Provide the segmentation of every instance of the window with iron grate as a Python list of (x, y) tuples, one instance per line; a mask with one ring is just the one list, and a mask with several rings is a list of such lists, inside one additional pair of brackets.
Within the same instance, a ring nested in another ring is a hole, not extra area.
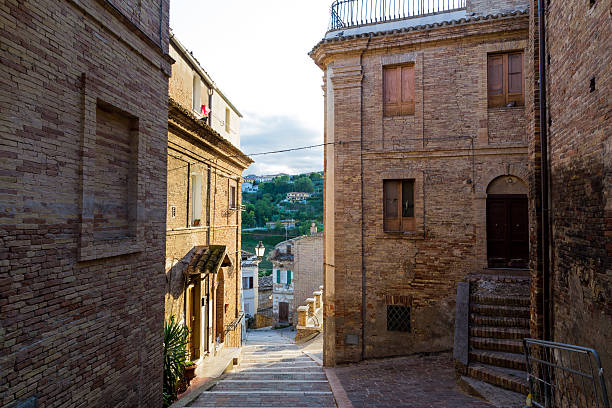
[(410, 317), (411, 309), (409, 306), (397, 305), (387, 305), (387, 331), (411, 332), (411, 322)]

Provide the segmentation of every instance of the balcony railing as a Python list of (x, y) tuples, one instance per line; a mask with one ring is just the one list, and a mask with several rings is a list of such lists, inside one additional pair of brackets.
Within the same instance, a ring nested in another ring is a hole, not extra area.
[(364, 25), (398, 20), (402, 19), (465, 9), (466, 5), (466, 0), (335, 0), (331, 7), (331, 14), (330, 31)]

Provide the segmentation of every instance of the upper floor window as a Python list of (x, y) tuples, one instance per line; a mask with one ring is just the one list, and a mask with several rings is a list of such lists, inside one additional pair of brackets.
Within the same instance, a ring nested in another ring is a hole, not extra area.
[(384, 180), (383, 184), (384, 214), (384, 232), (401, 232), (414, 231), (416, 227), (415, 214), (414, 188), (415, 180), (411, 179), (408, 180)]
[(203, 225), (201, 220), (202, 212), (202, 174), (192, 174), (191, 179), (191, 184), (192, 188), (191, 195), (191, 210), (192, 208), (191, 226), (199, 226)]
[(488, 56), (488, 107), (503, 107), (524, 106), (524, 93), (523, 52), (511, 52), (500, 54), (492, 54)]
[(228, 134), (230, 131), (230, 121), (231, 117), (230, 116), (230, 112), (229, 108), (226, 108), (225, 113), (225, 130)]
[(236, 208), (236, 187), (232, 186), (230, 186), (229, 195), (229, 205), (230, 209), (232, 209)]
[(384, 108), (384, 116), (389, 117), (396, 116), (413, 115), (415, 110), (414, 99), (415, 78), (414, 75), (414, 64), (407, 65), (386, 67), (383, 68)]
[(192, 105), (193, 111), (199, 114), (201, 113), (201, 83), (200, 78), (198, 75), (194, 75), (193, 80), (193, 90), (192, 94), (193, 100)]
[(253, 289), (253, 277), (243, 277), (242, 280), (243, 285), (243, 289)]

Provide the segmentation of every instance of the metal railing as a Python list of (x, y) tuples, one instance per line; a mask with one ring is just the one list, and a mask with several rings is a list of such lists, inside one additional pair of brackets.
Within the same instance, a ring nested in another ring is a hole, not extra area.
[(239, 326), (245, 316), (244, 313), (241, 312), (239, 316), (231, 323), (227, 325), (224, 331), (224, 340), (226, 347), (230, 347), (235, 348), (240, 347), (242, 344), (241, 331)]
[(465, 9), (466, 5), (466, 0), (336, 0), (332, 3), (331, 10), (331, 20), (329, 30), (331, 31), (339, 29), (384, 22), (426, 15)]
[(602, 365), (598, 353), (593, 349), (560, 343), (551, 342), (533, 339), (523, 339), (532, 406), (540, 408), (593, 407), (610, 408)]

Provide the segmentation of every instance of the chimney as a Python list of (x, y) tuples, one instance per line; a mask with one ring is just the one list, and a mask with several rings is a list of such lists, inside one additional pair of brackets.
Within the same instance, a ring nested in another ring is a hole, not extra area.
[(311, 225), (310, 230), (310, 235), (312, 236), (316, 234), (317, 232), (317, 227), (316, 223), (313, 222)]

